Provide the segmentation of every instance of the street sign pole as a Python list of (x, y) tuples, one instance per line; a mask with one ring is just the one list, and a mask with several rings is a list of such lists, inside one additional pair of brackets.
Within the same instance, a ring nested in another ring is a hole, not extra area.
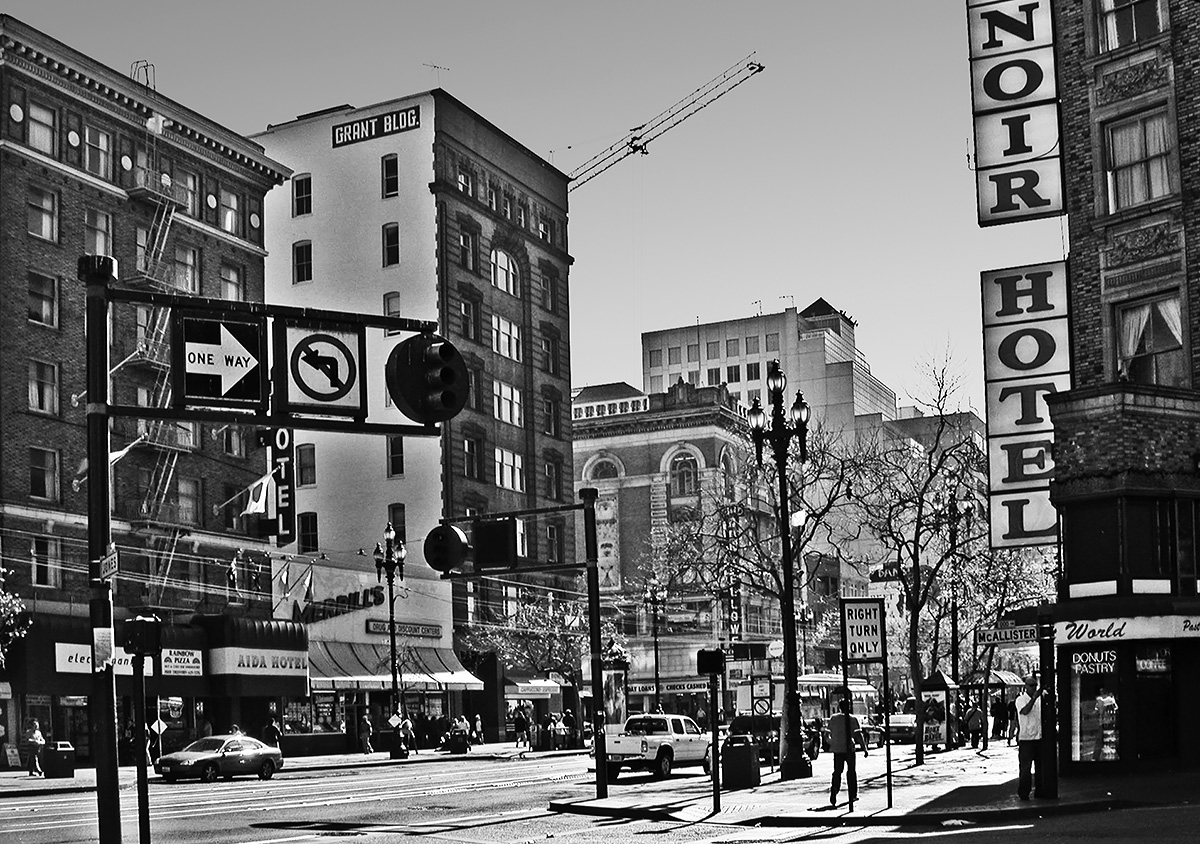
[(89, 704), (96, 778), (98, 834), (100, 844), (122, 844), (121, 816), (117, 753), (116, 690), (113, 659), (113, 602), (111, 586), (101, 575), (101, 560), (108, 556), (111, 539), (109, 468), (110, 439), (108, 406), (109, 394), (109, 353), (108, 288), (116, 273), (116, 262), (110, 257), (86, 255), (78, 259), (77, 270), (78, 278), (86, 283), (86, 302), (85, 325), (87, 333), (86, 358), (87, 395), (86, 416), (88, 475), (88, 546), (90, 598), (89, 607), (92, 632), (92, 686)]

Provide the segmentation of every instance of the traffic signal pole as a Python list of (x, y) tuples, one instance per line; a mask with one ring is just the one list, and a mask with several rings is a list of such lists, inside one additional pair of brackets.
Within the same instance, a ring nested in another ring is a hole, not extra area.
[(115, 261), (110, 257), (86, 255), (79, 259), (77, 267), (78, 278), (86, 283), (87, 402), (86, 406), (89, 580), (91, 595), (89, 604), (92, 633), (92, 688), (89, 703), (89, 718), (92, 729), (91, 744), (96, 773), (99, 844), (122, 844), (117, 749), (116, 692), (113, 653), (113, 598), (109, 582), (101, 577), (101, 561), (108, 552), (111, 536), (109, 472), (110, 439), (108, 406), (109, 398), (109, 352), (108, 287), (115, 275)]
[(608, 797), (607, 780), (607, 761), (602, 667), (598, 562), (598, 545), (595, 510), (595, 504), (598, 494), (597, 488), (581, 488), (578, 494), (583, 503), (584, 512), (585, 554), (588, 596), (593, 731), (593, 741), (596, 771), (595, 777), (597, 800)]

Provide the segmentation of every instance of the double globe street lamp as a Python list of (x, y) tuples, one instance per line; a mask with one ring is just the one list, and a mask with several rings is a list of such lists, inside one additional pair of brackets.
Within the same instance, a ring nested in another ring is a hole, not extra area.
[(407, 755), (407, 749), (403, 747), (399, 724), (401, 702), (398, 685), (398, 670), (394, 594), (394, 584), (397, 574), (402, 581), (404, 574), (404, 562), (408, 552), (403, 541), (397, 542), (394, 527), (389, 520), (383, 534), (383, 545), (377, 542), (373, 554), (379, 579), (386, 574), (388, 593), (391, 681), (393, 708), (393, 741), (390, 753), (392, 759), (401, 758)]
[(784, 651), (784, 704), (781, 721), (780, 775), (783, 780), (800, 778), (812, 774), (803, 750), (804, 741), (798, 689), (797, 619), (794, 597), (794, 563), (791, 545), (787, 465), (791, 441), (797, 441), (801, 464), (807, 460), (807, 428), (811, 410), (798, 390), (795, 400), (785, 415), (784, 402), (785, 378), (777, 358), (769, 363), (766, 382), (770, 411), (769, 419), (758, 398), (754, 399), (747, 416), (756, 450), (757, 463), (761, 467), (764, 442), (770, 445), (778, 479), (778, 525), (781, 543), (782, 569), (782, 593), (780, 597)]

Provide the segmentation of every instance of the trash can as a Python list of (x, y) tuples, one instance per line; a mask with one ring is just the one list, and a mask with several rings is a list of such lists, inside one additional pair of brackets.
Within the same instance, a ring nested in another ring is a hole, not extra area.
[(726, 746), (722, 752), (722, 785), (730, 791), (758, 786), (761, 782), (758, 749), (753, 743)]
[(447, 743), (447, 748), (450, 753), (467, 753), (469, 748), (469, 743), (467, 733), (456, 731), (450, 733)]
[(536, 743), (538, 751), (552, 751), (555, 749), (554, 734), (552, 730), (544, 727), (538, 728)]
[(390, 748), (390, 759), (406, 759), (410, 756), (408, 746), (402, 733), (395, 731), (392, 736), (392, 742)]
[(59, 741), (54, 743), (53, 747), (47, 746), (44, 751), (43, 766), (45, 778), (75, 778), (75, 749), (71, 743), (66, 741)]

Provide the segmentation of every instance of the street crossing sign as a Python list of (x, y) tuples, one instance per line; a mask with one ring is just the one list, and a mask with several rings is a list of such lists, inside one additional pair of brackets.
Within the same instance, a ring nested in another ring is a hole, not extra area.
[(1033, 644), (1037, 642), (1037, 625), (1011, 625), (1003, 627), (977, 629), (976, 636), (978, 645), (1015, 646)]
[(176, 312), (172, 344), (174, 384), (173, 391), (175, 406), (201, 406), (237, 407), (265, 410), (267, 396), (266, 335), (265, 320), (261, 318), (236, 318), (214, 312), (191, 312), (184, 314)]

